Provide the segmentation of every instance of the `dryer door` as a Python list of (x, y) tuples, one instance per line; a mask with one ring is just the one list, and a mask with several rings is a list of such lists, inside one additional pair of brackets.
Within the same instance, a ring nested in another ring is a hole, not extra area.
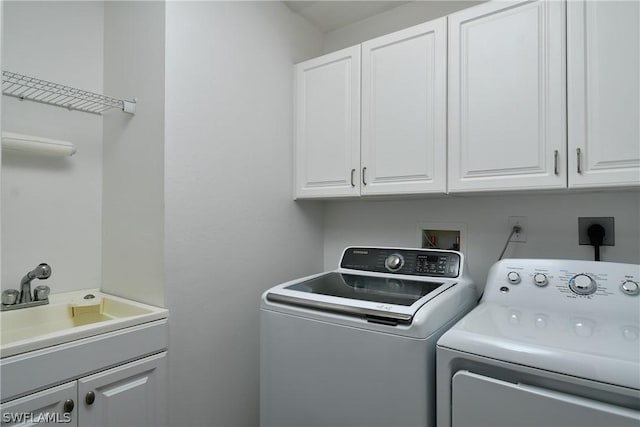
[(516, 427), (562, 426), (567, 427), (604, 426), (624, 426), (637, 427), (640, 423), (640, 411), (630, 409), (529, 385), (511, 383), (465, 371), (458, 371), (454, 376), (452, 382), (452, 426), (457, 427), (503, 426)]

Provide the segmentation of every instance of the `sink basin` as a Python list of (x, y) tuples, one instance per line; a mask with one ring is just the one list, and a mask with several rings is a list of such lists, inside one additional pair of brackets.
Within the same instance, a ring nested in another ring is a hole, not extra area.
[[(65, 293), (52, 294), (47, 305), (0, 312), (0, 354), (2, 358), (30, 351), (128, 327), (168, 317), (167, 310), (103, 293), (96, 289)], [(83, 298), (90, 294), (95, 297), (90, 299)]]

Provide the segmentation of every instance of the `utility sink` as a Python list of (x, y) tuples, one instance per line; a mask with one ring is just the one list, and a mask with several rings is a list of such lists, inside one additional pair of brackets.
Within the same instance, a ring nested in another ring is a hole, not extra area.
[(2, 358), (112, 331), (168, 317), (167, 310), (103, 293), (96, 289), (84, 290), (50, 295), (48, 305), (20, 309), (0, 312), (0, 354)]

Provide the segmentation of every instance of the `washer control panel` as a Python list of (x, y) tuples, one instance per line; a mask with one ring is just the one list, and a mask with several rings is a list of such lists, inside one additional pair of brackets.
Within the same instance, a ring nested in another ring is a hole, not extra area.
[(485, 297), (490, 298), (495, 297), (503, 301), (506, 297), (510, 301), (542, 298), (548, 303), (554, 299), (566, 299), (573, 300), (580, 299), (605, 301), (609, 300), (631, 301), (640, 307), (640, 265), (604, 262), (572, 260), (518, 259), (505, 259), (495, 264), (490, 271), (485, 289)]
[(384, 273), (391, 273), (407, 275), (454, 278), (462, 275), (462, 257), (459, 252), (446, 250), (388, 248), (349, 247), (343, 252), (340, 267), (357, 270)]

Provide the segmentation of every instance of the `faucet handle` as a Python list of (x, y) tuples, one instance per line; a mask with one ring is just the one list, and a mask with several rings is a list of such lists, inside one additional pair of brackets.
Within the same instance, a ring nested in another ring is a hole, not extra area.
[(2, 294), (1, 301), (3, 305), (13, 305), (17, 302), (19, 295), (19, 291), (15, 289), (9, 289), (2, 292)]
[(47, 299), (49, 295), (50, 291), (50, 287), (45, 285), (40, 285), (35, 287), (34, 292), (34, 300), (39, 301)]

